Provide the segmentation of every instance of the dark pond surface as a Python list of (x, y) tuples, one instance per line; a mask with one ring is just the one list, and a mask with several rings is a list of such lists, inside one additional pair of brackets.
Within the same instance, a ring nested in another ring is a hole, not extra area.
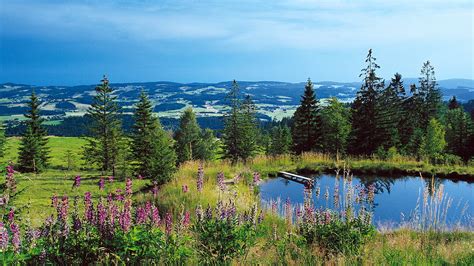
[[(441, 189), (445, 204), (450, 198), (451, 202), (449, 209), (447, 207), (446, 224), (450, 225), (459, 224), (466, 226), (472, 229), (474, 224), (474, 183), (445, 179), (422, 179), (419, 177), (403, 177), (395, 178), (364, 176), (356, 176), (354, 175), (351, 182), (352, 186), (358, 188), (367, 188), (372, 184), (375, 188), (373, 222), (379, 227), (386, 226), (397, 226), (401, 223), (413, 220), (417, 212), (414, 211), (417, 206), (417, 202), (423, 203), (423, 193), (430, 193), (436, 195)], [(262, 201), (267, 204), (271, 200), (279, 200), (284, 203), (288, 197), (292, 204), (302, 204), (304, 200), (304, 185), (278, 177), (266, 181), (260, 184), (260, 193)], [(313, 198), (315, 207), (330, 208), (335, 208), (332, 198), (336, 182), (340, 192), (344, 191), (344, 183), (340, 177), (336, 179), (336, 175), (319, 175), (314, 177), (315, 184), (313, 191)], [(324, 195), (327, 189), (330, 195), (327, 201)], [(318, 197), (316, 192), (319, 187), (320, 192)]]

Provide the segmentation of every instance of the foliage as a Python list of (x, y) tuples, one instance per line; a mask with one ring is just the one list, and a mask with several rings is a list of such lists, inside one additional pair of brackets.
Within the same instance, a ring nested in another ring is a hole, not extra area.
[(291, 151), (292, 145), (292, 140), (291, 131), (289, 127), (285, 125), (279, 125), (281, 126), (276, 126), (272, 128), (271, 133), (271, 140), (268, 151), (268, 154), (273, 155), (278, 155), (287, 154)]
[(5, 130), (1, 121), (0, 124), (0, 158), (2, 158), (4, 156), (6, 143)]
[(28, 104), (29, 110), (24, 116), (27, 118), (27, 128), (25, 133), (22, 138), (21, 146), (19, 150), (19, 160), (20, 170), (27, 172), (38, 172), (43, 170), (48, 166), (49, 154), (48, 156), (49, 151), (47, 147), (47, 133), (41, 124), (45, 121), (40, 115), (39, 105), (40, 106), (38, 98), (33, 91)]
[(210, 206), (204, 211), (199, 205), (196, 211), (197, 218), (192, 228), (196, 236), (196, 250), (199, 254), (200, 262), (213, 265), (220, 263), (226, 264), (232, 261), (235, 257), (243, 256), (247, 253), (249, 248), (255, 244), (255, 229), (259, 219), (256, 204), (249, 213), (244, 213), (240, 214), (236, 211), (234, 203), (230, 202), (227, 205), (219, 201), (215, 210), (215, 213)]
[(117, 167), (117, 161), (120, 151), (123, 147), (123, 138), (121, 130), (121, 122), (118, 118), (118, 116), (120, 109), (116, 101), (117, 96), (113, 96), (113, 91), (109, 84), (109, 80), (105, 77), (100, 81), (103, 83), (95, 88), (96, 94), (93, 98), (93, 102), (88, 110), (88, 114), (91, 116), (92, 122), (89, 126), (92, 137), (88, 139), (88, 144), (84, 149), (84, 156), (88, 162), (98, 165), (102, 171), (108, 171), (112, 170), (114, 175)]
[(302, 96), (300, 105), (297, 109), (293, 116), (293, 120), (294, 122), (292, 130), (293, 144), (293, 149), (295, 153), (300, 154), (303, 152), (314, 151), (318, 149), (319, 141), (321, 136), (319, 131), (320, 127), (319, 114), (319, 103), (316, 98), (313, 84), (310, 78), (308, 79), (303, 96)]
[(445, 134), (445, 130), (443, 126), (440, 122), (433, 118), (428, 125), (426, 135), (422, 139), (420, 147), (420, 154), (425, 158), (435, 162), (442, 158), (442, 153), (446, 146)]
[(445, 116), (446, 124), (446, 132), (447, 150), (452, 153), (461, 157), (466, 161), (474, 155), (474, 126), (472, 121), (467, 113), (463, 111), (461, 107), (452, 108), (450, 107)]
[(351, 129), (350, 120), (350, 110), (344, 107), (343, 104), (333, 97), (329, 100), (329, 104), (321, 109), (321, 140), (322, 150), (329, 153), (336, 154), (345, 154), (348, 140)]

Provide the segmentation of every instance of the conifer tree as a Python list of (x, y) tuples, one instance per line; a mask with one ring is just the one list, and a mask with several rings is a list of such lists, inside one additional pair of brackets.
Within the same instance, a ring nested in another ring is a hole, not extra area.
[(256, 107), (251, 98), (250, 95), (247, 94), (244, 99), (241, 106), (241, 110), (240, 141), (241, 149), (240, 155), (241, 159), (245, 162), (251, 157), (255, 155), (257, 148), (258, 131), (256, 113)]
[(204, 160), (206, 161), (215, 159), (217, 153), (217, 149), (219, 146), (219, 142), (217, 138), (215, 136), (213, 130), (212, 130), (208, 128), (202, 130), (201, 129), (199, 141), (195, 153), (195, 158), (197, 159)]
[(0, 122), (0, 158), (2, 158), (4, 156), (6, 143), (5, 131), (2, 122)]
[(464, 112), (462, 108), (458, 107), (447, 111), (446, 116), (446, 131), (447, 149), (449, 152), (459, 156), (466, 161), (470, 159), (474, 152), (474, 146), (472, 146), (471, 140), (474, 133), (474, 126), (468, 114)]
[(175, 134), (175, 141), (176, 150), (178, 158), (178, 162), (181, 163), (190, 160), (196, 159), (198, 157), (196, 155), (200, 141), (201, 134), (201, 130), (196, 120), (196, 116), (191, 107), (188, 107), (183, 113), (180, 118), (180, 124), (178, 129)]
[(421, 111), (421, 127), (426, 128), (431, 119), (434, 118), (439, 119), (439, 115), (442, 104), (442, 100), (441, 93), (437, 85), (435, 75), (434, 68), (429, 61), (425, 61), (421, 70), (421, 75), (419, 79), (420, 86), (419, 91), (420, 96), (423, 100), (423, 107)]
[(103, 172), (112, 171), (115, 176), (121, 149), (126, 150), (121, 127), (121, 122), (119, 118), (120, 108), (116, 101), (117, 96), (113, 96), (113, 90), (109, 85), (109, 81), (105, 75), (100, 84), (95, 88), (96, 94), (93, 98), (93, 102), (87, 111), (88, 115), (92, 118), (92, 123), (89, 128), (92, 137), (88, 139), (88, 143), (84, 150), (85, 159), (89, 162), (98, 166)]
[(319, 130), (320, 126), (319, 115), (319, 104), (315, 94), (314, 87), (311, 79), (308, 79), (303, 96), (302, 96), (300, 105), (295, 112), (293, 116), (293, 122), (294, 122), (292, 130), (293, 146), (293, 150), (298, 154), (304, 152), (318, 150), (320, 143), (320, 137)]
[(321, 142), (323, 151), (334, 154), (345, 154), (348, 140), (351, 129), (350, 118), (350, 110), (344, 107), (342, 103), (337, 100), (338, 99), (334, 97), (329, 100), (328, 105), (322, 108), (321, 113), (321, 130), (322, 138)]
[(40, 115), (39, 105), (40, 106), (39, 100), (33, 91), (28, 104), (29, 110), (24, 116), (27, 118), (26, 124), (27, 124), (26, 130), (22, 138), (19, 153), (19, 161), (20, 169), (25, 172), (38, 172), (47, 167), (49, 158), (49, 149), (47, 146), (47, 133), (42, 124), (44, 120)]
[(291, 150), (292, 146), (292, 142), (291, 131), (289, 127), (285, 125), (280, 125), (278, 126), (274, 126), (271, 131), (271, 141), (268, 153), (271, 155), (276, 156), (274, 155), (288, 154)]
[(241, 107), (240, 90), (237, 82), (234, 80), (228, 96), (227, 96), (230, 102), (230, 111), (225, 115), (224, 119), (223, 142), (225, 149), (225, 158), (228, 158), (234, 163), (238, 161), (241, 155), (241, 135), (240, 128), (241, 130), (242, 119), (240, 107)]
[(451, 110), (461, 107), (461, 106), (458, 102), (456, 98), (456, 96), (451, 96), (453, 97), (449, 100), (448, 105), (448, 109)]
[(134, 122), (132, 134), (132, 153), (135, 166), (137, 173), (144, 177), (153, 179), (161, 183), (169, 181), (176, 169), (176, 154), (173, 148), (174, 143), (170, 135), (162, 127), (157, 117), (153, 116), (152, 109), (153, 107), (146, 93), (142, 90), (134, 115)]
[(372, 49), (370, 49), (365, 61), (367, 65), (365, 69), (364, 67), (359, 77), (364, 77), (362, 87), (358, 92), (355, 100), (352, 106), (352, 133), (350, 149), (353, 154), (372, 154), (382, 143), (377, 131), (377, 112), (379, 109), (377, 101), (384, 88), (384, 81), (376, 75), (376, 70), (381, 67), (376, 63), (376, 59), (372, 54)]

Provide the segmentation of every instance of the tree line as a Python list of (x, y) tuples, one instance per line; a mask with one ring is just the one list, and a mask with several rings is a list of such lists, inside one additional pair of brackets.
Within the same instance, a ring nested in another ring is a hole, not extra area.
[[(317, 97), (312, 81), (308, 79), (299, 106), (292, 117), (262, 126), (257, 117), (257, 107), (249, 94), (243, 95), (235, 79), (227, 97), (228, 109), (223, 119), (224, 127), (218, 138), (213, 130), (200, 127), (192, 107), (187, 109), (181, 115), (178, 128), (173, 133), (164, 129), (159, 118), (153, 114), (153, 106), (146, 93), (142, 91), (134, 110), (131, 132), (125, 133), (122, 128), (121, 109), (106, 77), (102, 78), (87, 114), (89, 118), (87, 144), (83, 149), (84, 160), (103, 172), (123, 176), (132, 173), (161, 182), (169, 180), (179, 164), (192, 160), (211, 160), (223, 157), (234, 162), (246, 162), (257, 154), (277, 155), (290, 153), (319, 152), (337, 155), (375, 156), (386, 159), (401, 155), (437, 163), (470, 161), (474, 154), (474, 130), (473, 121), (454, 97), (446, 104), (442, 102), (442, 96), (436, 82), (434, 69), (429, 61), (424, 63), (420, 72), (419, 84), (410, 84), (406, 90), (401, 74), (397, 73), (387, 84), (376, 74), (379, 67), (370, 49), (360, 75), (363, 83), (352, 104), (342, 103), (334, 97), (321, 102)], [(22, 171), (38, 172), (48, 167), (49, 153), (47, 146), (47, 135), (39, 109), (40, 103), (34, 91), (29, 100), (25, 132), (22, 136), (18, 163)], [(0, 154), (5, 143), (4, 130), (0, 127)]]

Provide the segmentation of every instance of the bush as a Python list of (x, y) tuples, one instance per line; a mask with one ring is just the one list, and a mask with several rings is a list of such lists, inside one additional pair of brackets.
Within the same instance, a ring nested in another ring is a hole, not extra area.
[(196, 236), (196, 249), (201, 263), (216, 265), (214, 264), (228, 263), (234, 258), (247, 254), (249, 248), (254, 245), (256, 237), (256, 226), (258, 221), (256, 205), (251, 211), (243, 214), (236, 214), (235, 205), (231, 202), (225, 205), (221, 202), (218, 202), (214, 216), (213, 211), (209, 206), (204, 212), (199, 206), (196, 212), (197, 218), (192, 228)]

